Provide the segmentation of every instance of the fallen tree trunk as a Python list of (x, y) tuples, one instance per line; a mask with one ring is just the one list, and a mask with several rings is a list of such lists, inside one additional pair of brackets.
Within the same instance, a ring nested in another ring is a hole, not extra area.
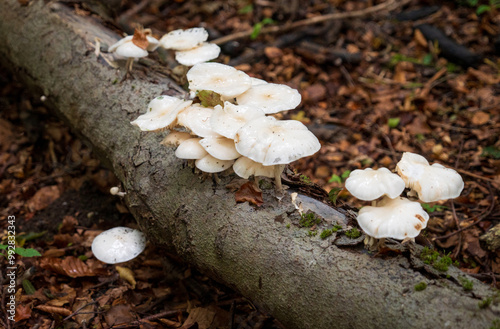
[[(0, 58), (3, 65), (10, 68), (35, 91), (46, 96), (48, 104), (84, 139), (89, 142), (100, 159), (111, 167), (121, 181), (127, 193), (125, 200), (149, 239), (173, 252), (208, 275), (238, 291), (269, 312), (290, 328), (488, 328), (498, 313), (495, 299), (487, 308), (479, 308), (478, 303), (493, 295), (489, 287), (472, 278), (474, 285), (472, 292), (463, 290), (459, 283), (460, 271), (452, 267), (444, 274), (422, 263), (413, 247), (404, 249), (401, 254), (380, 258), (364, 253), (359, 246), (342, 246), (333, 236), (325, 240), (308, 236), (307, 229), (297, 227), (297, 213), (288, 196), (279, 202), (270, 191), (264, 194), (264, 205), (258, 208), (245, 203), (236, 204), (234, 193), (223, 186), (232, 178), (223, 176), (223, 183), (216, 186), (209, 180), (204, 181), (174, 156), (173, 149), (159, 144), (164, 134), (142, 133), (129, 123), (141, 113), (152, 98), (164, 92), (179, 96), (184, 92), (163, 75), (148, 68), (136, 66), (136, 72), (145, 71), (149, 75), (120, 82), (122, 73), (110, 66), (104, 59), (108, 54), (95, 55), (95, 37), (103, 43), (112, 44), (119, 37), (91, 18), (77, 16), (60, 4), (34, 0), (24, 7), (17, 0), (1, 0), (0, 5)], [(324, 220), (346, 225), (346, 216), (332, 210), (332, 215)], [(428, 284), (425, 290), (415, 291), (414, 286), (422, 282)]]

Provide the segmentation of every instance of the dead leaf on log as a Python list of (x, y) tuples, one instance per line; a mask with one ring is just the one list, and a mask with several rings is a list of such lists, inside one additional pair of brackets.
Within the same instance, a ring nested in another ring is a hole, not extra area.
[(241, 186), (239, 190), (235, 193), (235, 198), (237, 203), (245, 202), (248, 201), (248, 202), (257, 206), (261, 206), (263, 203), (262, 192), (254, 182), (249, 181)]
[(91, 259), (87, 260), (87, 264), (78, 258), (73, 256), (69, 256), (63, 259), (55, 258), (50, 258), (42, 257), (39, 262), (39, 266), (44, 269), (45, 269), (64, 275), (74, 278), (78, 277), (93, 276), (101, 275), (106, 274), (106, 270), (99, 263), (94, 261)]

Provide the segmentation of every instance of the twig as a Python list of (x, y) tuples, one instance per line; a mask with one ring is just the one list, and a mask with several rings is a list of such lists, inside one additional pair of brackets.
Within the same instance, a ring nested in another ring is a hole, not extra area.
[[(273, 26), (263, 27), (260, 32), (262, 34), (267, 34), (284, 32), (301, 27), (320, 23), (331, 20), (338, 20), (350, 18), (354, 18), (366, 16), (382, 10), (393, 10), (410, 2), (412, 0), (403, 0), (399, 1), (395, 0), (389, 0), (378, 5), (366, 8), (361, 10), (338, 13), (335, 13), (312, 17), (279, 26)], [(235, 33), (210, 41), (213, 43), (220, 45), (232, 41), (248, 37), (253, 34), (253, 29), (248, 30)]]
[(169, 316), (178, 314), (179, 312), (183, 312), (186, 310), (182, 309), (177, 309), (179, 310), (172, 310), (163, 312), (146, 317), (132, 322), (128, 324), (125, 324), (111, 327), (111, 328), (116, 329), (120, 329), (127, 328), (133, 326), (133, 327), (141, 325), (144, 321), (148, 321), (157, 319), (165, 316)]
[[(80, 311), (86, 307), (93, 304), (97, 303), (97, 301), (92, 301), (82, 306), (75, 311), (71, 314), (65, 318), (64, 317), (63, 322), (68, 320), (72, 317), (79, 313), (79, 311)], [(88, 314), (92, 313), (93, 314), (97, 312), (82, 312), (82, 314)]]
[[(457, 230), (459, 227), (459, 221), (457, 216), (456, 211), (453, 200), (450, 201), (453, 216)], [(459, 236), (458, 243), (456, 247), (456, 251), (454, 253), (453, 258), (456, 259), (460, 251), (462, 243), (462, 235), (460, 234)]]
[(480, 222), (488, 216), (493, 210), (496, 204), (495, 203), (495, 197), (490, 185), (488, 183), (489, 191), (490, 189), (491, 200), (491, 204), (489, 208), (482, 215), (478, 216), (478, 220), (468, 225), (448, 234), (442, 236), (436, 237), (432, 239), (434, 241), (448, 238), (456, 234), (466, 230), (473, 226), (477, 225)]
[(468, 171), (461, 169), (454, 169), (457, 171), (461, 173), (478, 179), (485, 180), (491, 182), (493, 182), (493, 179), (492, 179), (478, 175)]

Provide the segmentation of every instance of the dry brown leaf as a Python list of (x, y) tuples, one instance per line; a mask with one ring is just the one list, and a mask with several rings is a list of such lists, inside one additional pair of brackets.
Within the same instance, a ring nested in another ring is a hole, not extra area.
[(78, 225), (78, 221), (75, 217), (71, 216), (65, 216), (63, 219), (61, 226), (59, 228), (59, 233), (68, 233), (73, 232), (76, 225)]
[(261, 206), (263, 203), (262, 192), (254, 182), (249, 181), (241, 186), (239, 190), (235, 192), (235, 198), (237, 203), (244, 202), (248, 201), (248, 202), (257, 206)]
[(62, 307), (58, 307), (46, 305), (39, 305), (35, 307), (35, 308), (48, 313), (61, 315), (64, 316), (68, 316), (72, 314), (72, 312), (71, 311), (67, 309)]
[(95, 315), (96, 314), (92, 313), (94, 310), (94, 304), (91, 304), (93, 300), (89, 297), (85, 297), (81, 298), (77, 298), (72, 308), (73, 312), (78, 312), (76, 316), (74, 317), (77, 323), (82, 327), (83, 327), (83, 323), (88, 324)]
[(130, 269), (126, 267), (118, 266), (118, 264), (115, 268), (119, 274), (120, 276), (120, 278), (125, 280), (132, 285), (132, 289), (135, 289), (136, 283), (137, 283), (134, 277), (134, 272)]
[(111, 307), (106, 313), (104, 317), (107, 324), (111, 326), (123, 323), (129, 323), (135, 320), (135, 318), (132, 314), (132, 309), (130, 305), (126, 304), (119, 304)]
[(92, 276), (101, 275), (107, 272), (104, 269), (99, 263), (92, 260), (91, 259), (87, 260), (87, 264), (78, 258), (73, 256), (69, 256), (63, 259), (42, 257), (39, 261), (39, 266), (44, 269), (45, 269), (64, 275), (74, 278), (77, 277)]
[(30, 212), (33, 212), (41, 210), (45, 208), (54, 201), (60, 197), (60, 193), (59, 188), (55, 185), (50, 186), (46, 186), (37, 191), (30, 200), (27, 201), (27, 207)]
[(490, 118), (489, 114), (485, 112), (481, 111), (475, 112), (472, 118), (472, 123), (475, 125), (482, 125), (489, 122)]
[(16, 307), (15, 315), (14, 320), (16, 322), (31, 318), (31, 314), (32, 310), (29, 305), (26, 305), (18, 304)]

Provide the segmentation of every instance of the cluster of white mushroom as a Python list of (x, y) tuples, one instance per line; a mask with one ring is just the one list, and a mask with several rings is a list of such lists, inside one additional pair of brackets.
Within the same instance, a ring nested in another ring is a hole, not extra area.
[(217, 58), (220, 53), (220, 47), (213, 43), (207, 42), (208, 36), (208, 32), (203, 28), (192, 28), (185, 30), (175, 30), (166, 34), (159, 40), (151, 36), (151, 30), (136, 29), (133, 36), (127, 36), (116, 43), (109, 47), (108, 52), (112, 53), (115, 52), (118, 56), (123, 57), (128, 59), (127, 66), (127, 70), (130, 71), (132, 66), (133, 60), (148, 56), (148, 52), (155, 51), (159, 46), (168, 49), (176, 50), (175, 57), (180, 64), (187, 66), (191, 66)]
[(192, 95), (208, 95), (217, 105), (204, 106), (191, 100), (183, 100), (175, 97), (165, 96), (156, 97), (149, 103), (147, 113), (140, 116), (131, 123), (146, 131), (151, 131), (167, 128), (180, 128), (186, 132), (172, 131), (162, 143), (177, 145), (176, 156), (182, 159), (195, 160), (195, 166), (203, 172), (212, 173), (221, 172), (232, 167), (235, 173), (242, 178), (253, 176), (275, 177), (277, 190), (282, 191), (280, 177), (285, 165), (300, 158), (315, 154), (320, 148), (319, 140), (301, 122), (293, 120), (281, 120), (265, 115), (295, 108), (302, 101), (298, 91), (285, 85), (269, 83), (259, 79), (252, 78), (245, 73), (227, 65), (216, 63), (201, 63), (194, 66), (186, 73)]
[[(361, 200), (374, 202), (373, 206), (367, 206), (360, 209), (357, 219), (360, 226), (367, 235), (375, 239), (392, 238), (400, 240), (414, 238), (425, 228), (430, 217), (424, 210), (419, 202), (415, 202), (400, 196), (406, 187), (410, 189), (409, 195), (418, 197), (422, 202), (434, 202), (458, 197), (465, 186), (460, 175), (454, 170), (436, 163), (431, 166), (424, 157), (417, 154), (405, 152), (396, 167), (398, 175), (391, 172), (386, 168), (375, 170), (368, 168), (364, 170), (354, 170), (346, 180), (345, 187), (352, 195)], [(372, 201), (384, 196), (379, 203)]]

